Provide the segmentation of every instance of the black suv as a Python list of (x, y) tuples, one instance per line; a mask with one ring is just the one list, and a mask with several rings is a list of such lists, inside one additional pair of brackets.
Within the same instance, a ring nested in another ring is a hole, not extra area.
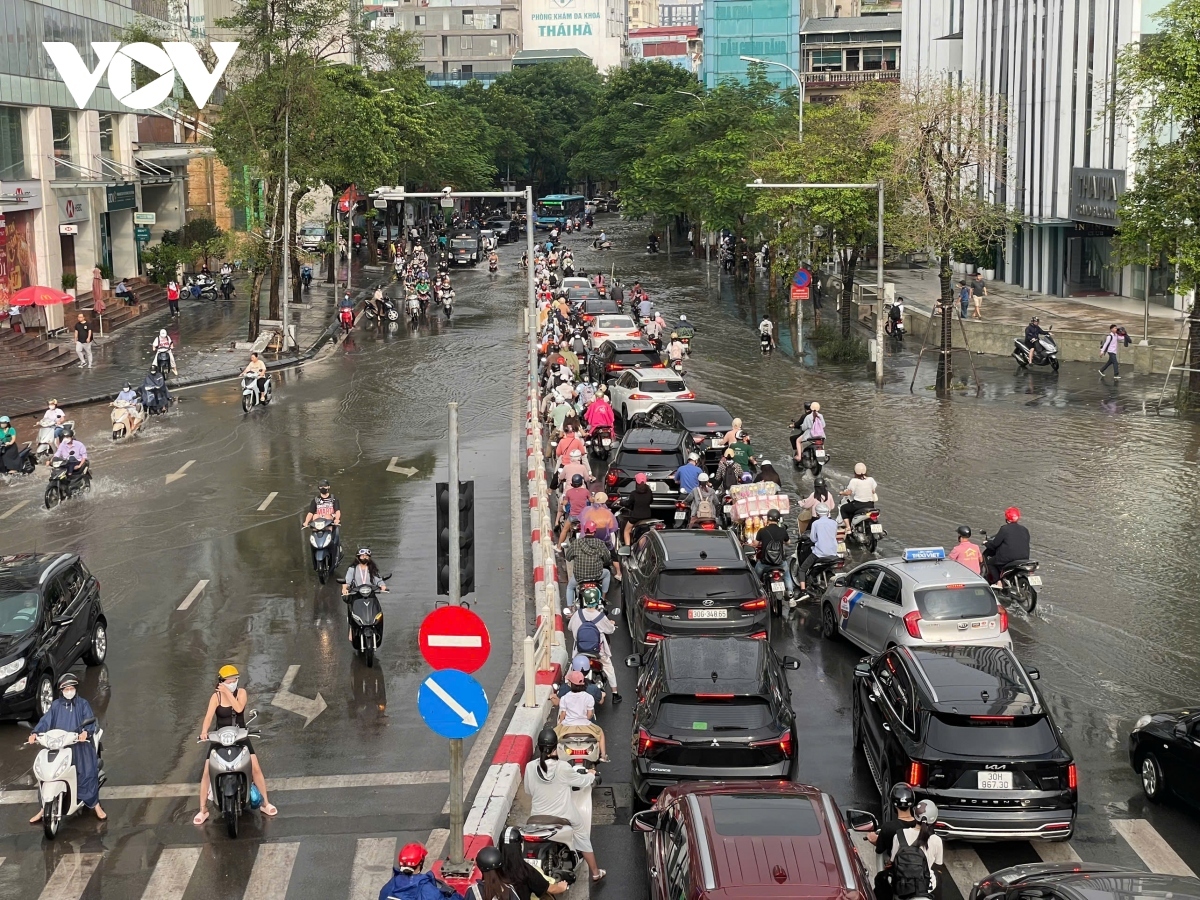
[(663, 787), (685, 780), (790, 779), (795, 761), (795, 719), (784, 669), (799, 669), (800, 661), (786, 656), (781, 662), (768, 642), (741, 637), (671, 637), (626, 660), (628, 666), (640, 668), (633, 719), (633, 787), (638, 800), (649, 804)]
[(690, 438), (689, 448), (702, 453), (706, 467), (711, 473), (715, 471), (724, 449), (720, 444), (725, 434), (732, 429), (733, 417), (724, 407), (713, 403), (693, 401), (663, 401), (651, 407), (645, 412), (633, 415), (633, 424), (637, 426), (660, 428), (689, 432)]
[(76, 554), (28, 554), (6, 557), (0, 563), (0, 719), (37, 719), (48, 710), (53, 699), (56, 680), (82, 656), (88, 666), (103, 664), (107, 649), (106, 621), (100, 602), (99, 583)]
[(589, 364), (590, 380), (597, 383), (606, 383), (616, 378), (622, 371), (632, 368), (665, 368), (661, 356), (651, 343), (644, 339), (619, 339), (605, 341), (590, 355)]
[(767, 598), (737, 539), (727, 531), (681, 530), (647, 532), (630, 548), (621, 548), (624, 573), (622, 588), (627, 625), (634, 642), (653, 643), (671, 635), (739, 635), (764, 640), (769, 638), (770, 616)]
[(974, 885), (968, 900), (1004, 900), (1009, 897), (1032, 900), (1126, 900), (1130, 898), (1173, 898), (1177, 900), (1198, 900), (1200, 896), (1200, 882), (1197, 878), (1155, 873), (1098, 863), (1073, 861), (1053, 863), (1027, 863), (993, 872)]
[(511, 219), (500, 217), (498, 218), (490, 218), (485, 222), (484, 227), (492, 230), (496, 235), (499, 242), (504, 243), (519, 240), (519, 227)]
[(1010, 649), (998, 646), (944, 645), (894, 648), (859, 663), (855, 671), (852, 704), (853, 742), (864, 752), (881, 797), (887, 798), (892, 786), (901, 780), (912, 784), (919, 798), (931, 798), (939, 808), (938, 834), (966, 840), (1066, 840), (1072, 836), (1077, 810), (1077, 769), (1065, 739), (1033, 686), (1038, 671), (1024, 669)]
[(668, 527), (685, 523), (688, 512), (681, 507), (682, 500), (675, 474), (685, 461), (683, 433), (654, 429), (630, 429), (623, 435), (604, 477), (604, 487), (610, 499), (610, 505), (615, 511), (622, 506), (635, 486), (635, 478), (638, 473), (645, 473), (653, 495), (652, 508), (656, 517), (662, 519)]

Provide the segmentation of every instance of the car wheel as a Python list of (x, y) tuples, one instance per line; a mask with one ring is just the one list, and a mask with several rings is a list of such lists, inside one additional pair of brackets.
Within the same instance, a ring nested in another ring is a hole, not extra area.
[(99, 666), (105, 661), (107, 650), (107, 637), (105, 621), (98, 619), (94, 626), (88, 647), (84, 654), (84, 663), (89, 666)]
[(1153, 753), (1146, 753), (1141, 762), (1140, 769), (1142, 789), (1146, 797), (1153, 802), (1161, 802), (1166, 792), (1166, 783), (1161, 766)]
[(834, 610), (831, 604), (826, 603), (822, 605), (821, 628), (822, 637), (831, 640), (836, 638), (838, 634), (836, 615)]
[(39, 717), (45, 715), (50, 709), (54, 699), (54, 690), (52, 678), (48, 672), (42, 675), (37, 687), (37, 704), (39, 713)]

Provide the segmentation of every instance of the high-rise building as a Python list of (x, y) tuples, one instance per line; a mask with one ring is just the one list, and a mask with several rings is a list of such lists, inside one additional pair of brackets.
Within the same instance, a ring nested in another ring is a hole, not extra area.
[(687, 26), (701, 26), (703, 21), (703, 3), (677, 3), (660, 0), (658, 13), (660, 26), (672, 27)]
[(659, 0), (627, 0), (628, 26), (629, 30), (651, 27), (657, 27), (660, 23), (660, 7)]
[(526, 51), (578, 51), (590, 58), (601, 72), (624, 63), (626, 56), (626, 0), (522, 0), (522, 48)]
[[(740, 57), (750, 56), (783, 64), (794, 70), (799, 69), (799, 35), (801, 20), (801, 0), (705, 0), (703, 27), (705, 47), (701, 75), (705, 86), (711, 89), (727, 78), (745, 80), (748, 63)], [(766, 76), (783, 87), (794, 86), (796, 81), (787, 70), (777, 66), (767, 66)]]

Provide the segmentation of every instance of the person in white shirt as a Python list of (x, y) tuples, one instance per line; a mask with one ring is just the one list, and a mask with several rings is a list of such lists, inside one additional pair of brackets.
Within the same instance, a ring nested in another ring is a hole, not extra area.
[(936, 867), (944, 865), (942, 838), (934, 833), (938, 812), (936, 805), (930, 800), (921, 800), (914, 809), (915, 821), (912, 826), (901, 830), (893, 840), (890, 856), (893, 860), (902, 847), (916, 847), (924, 853), (930, 871), (930, 894), (936, 889), (937, 881)]
[(558, 730), (560, 735), (569, 730), (573, 732), (585, 731), (594, 735), (599, 742), (601, 762), (608, 762), (604, 732), (595, 722), (595, 698), (587, 692), (583, 673), (574, 669), (567, 675), (567, 681), (571, 688), (570, 692), (562, 696), (559, 701)]
[(848, 521), (852, 521), (854, 515), (863, 510), (873, 508), (877, 502), (877, 481), (868, 475), (866, 465), (861, 462), (857, 462), (854, 469), (854, 476), (849, 482), (846, 489), (841, 492), (841, 496), (850, 498), (850, 500), (842, 504), (841, 510), (842, 518)]

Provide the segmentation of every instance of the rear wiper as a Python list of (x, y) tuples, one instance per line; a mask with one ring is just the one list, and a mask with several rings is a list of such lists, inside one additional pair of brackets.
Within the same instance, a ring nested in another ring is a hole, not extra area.
[(706, 593), (706, 598), (711, 598), (721, 596), (729, 597), (730, 596), (735, 596), (737, 592), (726, 590), (719, 590)]

